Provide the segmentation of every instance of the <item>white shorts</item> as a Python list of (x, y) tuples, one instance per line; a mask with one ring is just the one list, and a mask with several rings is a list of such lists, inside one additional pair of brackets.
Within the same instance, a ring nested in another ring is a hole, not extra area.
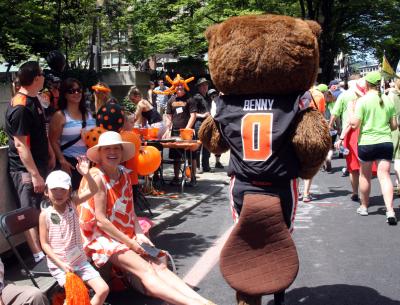
[[(74, 272), (85, 282), (86, 282), (97, 277), (100, 277), (100, 275), (90, 263), (86, 261), (81, 264), (77, 266), (74, 266)], [(62, 269), (58, 268), (50, 268), (49, 270), (52, 276), (57, 280), (58, 284), (62, 287), (64, 287), (66, 279), (66, 274)]]

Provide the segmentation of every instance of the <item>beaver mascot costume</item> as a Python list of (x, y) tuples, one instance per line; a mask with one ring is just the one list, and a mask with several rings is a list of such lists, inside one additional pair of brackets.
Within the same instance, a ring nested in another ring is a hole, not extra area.
[(214, 25), (207, 29), (206, 36), (209, 43), (209, 68), (213, 83), (221, 93), (217, 101), (216, 115), (204, 121), (199, 132), (199, 136), (204, 145), (213, 153), (221, 153), (230, 149), (230, 158), (228, 174), (231, 178), (231, 197), (233, 216), (236, 224), (220, 255), (220, 268), (225, 279), (236, 292), (238, 304), (261, 304), (261, 295), (274, 294), (275, 304), (284, 305), (284, 292), (296, 278), (299, 266), (297, 251), (291, 236), (297, 201), (297, 177), (310, 179), (317, 173), (329, 150), (331, 143), (328, 126), (322, 115), (309, 107), (312, 98), (308, 91), (315, 82), (319, 65), (319, 52), (317, 39), (322, 29), (316, 22), (278, 15), (249, 15), (231, 18), (220, 24)]

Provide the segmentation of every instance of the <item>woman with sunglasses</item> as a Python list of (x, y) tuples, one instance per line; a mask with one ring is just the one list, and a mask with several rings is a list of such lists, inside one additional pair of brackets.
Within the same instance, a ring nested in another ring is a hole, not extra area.
[(67, 78), (61, 85), (60, 91), (59, 110), (53, 116), (50, 123), (49, 134), (49, 139), (61, 169), (69, 174), (72, 179), (72, 189), (75, 190), (79, 187), (81, 176), (76, 168), (77, 161), (77, 157), (86, 154), (87, 148), (81, 137), (85, 132), (96, 126), (95, 120), (87, 109), (81, 83), (77, 79), (71, 78)]

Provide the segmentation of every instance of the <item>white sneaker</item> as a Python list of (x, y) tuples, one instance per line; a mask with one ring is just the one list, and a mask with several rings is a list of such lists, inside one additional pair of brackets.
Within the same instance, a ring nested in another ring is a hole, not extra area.
[(396, 225), (397, 223), (396, 215), (395, 215), (394, 211), (388, 211), (387, 213), (386, 211), (387, 223), (390, 225)]
[(368, 209), (363, 206), (359, 206), (361, 207), (357, 208), (357, 213), (362, 216), (368, 216)]

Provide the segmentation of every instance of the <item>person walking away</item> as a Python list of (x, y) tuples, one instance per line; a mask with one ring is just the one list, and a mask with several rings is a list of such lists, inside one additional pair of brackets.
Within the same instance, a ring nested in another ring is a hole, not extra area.
[(85, 143), (82, 139), (85, 133), (96, 126), (95, 120), (87, 109), (84, 95), (82, 85), (77, 79), (71, 78), (67, 78), (62, 84), (60, 92), (59, 109), (54, 115), (50, 123), (49, 135), (49, 139), (61, 169), (69, 174), (72, 178), (72, 190), (77, 190), (81, 180), (81, 176), (76, 167), (77, 161), (77, 157), (86, 154), (87, 148)]
[(393, 147), (391, 131), (397, 129), (396, 111), (394, 105), (386, 95), (381, 95), (380, 90), (381, 75), (379, 71), (369, 72), (365, 77), (367, 92), (365, 96), (360, 98), (356, 105), (350, 121), (352, 129), (360, 128), (360, 133), (358, 143), (358, 157), (360, 161), (360, 194), (361, 204), (356, 212), (364, 217), (368, 215), (369, 198), (371, 186), (372, 166), (372, 161), (377, 161), (378, 165), (378, 177), (386, 209), (386, 217), (389, 225), (396, 225), (397, 221), (393, 207), (393, 185), (390, 176), (390, 166), (393, 153)]
[[(326, 109), (325, 116), (328, 122), (330, 122), (331, 114), (333, 110), (336, 101), (338, 97), (342, 92), (339, 87), (339, 82), (336, 80), (332, 80), (329, 84), (329, 90), (324, 93), (326, 101)], [(331, 172), (332, 167), (331, 165), (331, 161), (333, 156), (334, 148), (334, 143), (336, 142), (337, 132), (338, 126), (337, 128), (337, 125), (335, 129), (330, 129), (332, 140), (332, 148), (330, 149), (326, 158), (325, 165), (324, 163), (323, 167), (327, 172)]]
[[(315, 109), (324, 115), (326, 110), (326, 105), (325, 94), (328, 90), (328, 86), (325, 84), (319, 84), (319, 85), (315, 87), (310, 89), (311, 97), (312, 100), (309, 106)], [(310, 191), (311, 186), (312, 182), (312, 178), (310, 179), (303, 179), (304, 184), (303, 187), (303, 194), (301, 198), (304, 203), (308, 203), (314, 199), (311, 194)]]
[(333, 129), (333, 125), (337, 117), (340, 118), (342, 127), (338, 139), (335, 144), (335, 148), (339, 150), (341, 145), (349, 150), (349, 152), (345, 157), (346, 161), (346, 166), (349, 174), (352, 190), (351, 200), (357, 202), (359, 201), (359, 174), (360, 166), (358, 158), (357, 144), (358, 140), (358, 129), (355, 130), (350, 127), (350, 121), (349, 112), (350, 106), (348, 106), (366, 93), (366, 88), (365, 79), (361, 78), (362, 79), (352, 80), (349, 83), (349, 89), (340, 94), (333, 108), (329, 124), (330, 129)]
[[(163, 117), (166, 112), (166, 106), (170, 96), (162, 94), (157, 94), (156, 97), (157, 110), (159, 114)], [(165, 86), (163, 78), (158, 80), (158, 86), (153, 90), (161, 92), (166, 90), (170, 88), (166, 86)]]
[[(395, 181), (394, 194), (400, 195), (400, 133), (399, 129), (392, 130), (392, 138), (394, 149), (393, 157), (394, 161)], [(396, 117), (398, 126), (400, 126), (400, 79), (396, 79), (394, 83), (394, 87), (389, 90), (388, 97), (393, 103), (395, 107), (396, 113)]]
[(66, 274), (69, 272), (75, 272), (87, 285), (93, 289), (95, 293), (91, 300), (91, 305), (102, 305), (107, 297), (109, 290), (108, 286), (91, 264), (87, 260), (82, 244), (79, 222), (79, 217), (77, 213), (76, 206), (92, 197), (98, 190), (96, 183), (89, 173), (90, 163), (85, 156), (79, 159), (76, 167), (80, 174), (85, 177), (88, 183), (88, 187), (85, 192), (76, 193), (72, 193), (71, 182), (71, 178), (66, 172), (59, 170), (51, 172), (46, 179), (46, 188), (45, 193), (49, 200), (50, 206), (43, 210), (39, 217), (39, 224), (40, 240), (43, 248), (47, 255), (47, 261), (49, 270), (51, 274), (57, 281), (60, 286), (64, 287), (66, 280)]
[[(214, 89), (210, 89), (207, 94), (211, 100), (211, 106), (210, 113), (213, 118), (216, 114), (216, 100), (219, 95), (219, 93)], [(224, 167), (220, 161), (221, 154), (215, 154), (215, 168), (224, 169)]]
[[(44, 179), (47, 175), (48, 170), (53, 168), (55, 164), (55, 158), (49, 143), (46, 133), (44, 111), (37, 96), (39, 91), (43, 88), (44, 76), (38, 62), (34, 61), (28, 61), (19, 67), (18, 76), (21, 87), (8, 105), (6, 113), (5, 130), (9, 138), (8, 163), (9, 172), (19, 200), (18, 207), (26, 207), (30, 206), (39, 209), (45, 186)], [(44, 256), (39, 241), (37, 230), (35, 227), (25, 232), (25, 237), (34, 258), (35, 262), (39, 262)]]
[[(198, 91), (193, 97), (193, 100), (196, 105), (197, 109), (195, 127), (195, 132), (197, 136), (198, 131), (203, 121), (209, 116), (210, 116), (211, 102), (208, 98), (207, 93), (209, 84), (207, 78), (201, 78), (196, 82), (196, 87)], [(202, 169), (199, 173), (207, 172), (211, 172), (215, 171), (211, 169), (209, 164), (210, 152), (202, 145), (199, 149), (199, 153), (201, 153), (201, 165)], [(197, 161), (200, 167), (199, 161), (199, 157)]]

